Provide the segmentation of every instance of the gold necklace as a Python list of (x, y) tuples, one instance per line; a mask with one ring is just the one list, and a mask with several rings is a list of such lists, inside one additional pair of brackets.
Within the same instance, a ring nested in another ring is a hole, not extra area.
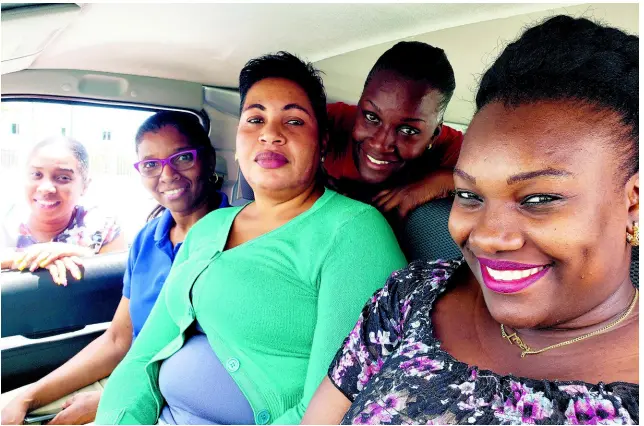
[(636, 287), (634, 298), (625, 312), (615, 321), (597, 330), (578, 337), (557, 344), (551, 345), (539, 350), (534, 350), (529, 346), (523, 342), (516, 332), (509, 335), (506, 333), (504, 325), (500, 323), (501, 333), (502, 337), (508, 340), (511, 344), (516, 345), (522, 350), (521, 358), (525, 358), (526, 355), (538, 354), (546, 351), (574, 343), (575, 343), (602, 333), (617, 325), (627, 318), (633, 310), (638, 299), (639, 292)]

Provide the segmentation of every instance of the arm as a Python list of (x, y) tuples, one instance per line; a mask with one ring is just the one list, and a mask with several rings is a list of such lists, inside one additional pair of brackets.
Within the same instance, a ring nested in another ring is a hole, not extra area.
[(123, 296), (110, 326), (105, 333), (96, 339), (70, 360), (31, 386), (22, 394), (16, 397), (2, 411), (2, 421), (6, 424), (10, 423), (21, 424), (26, 413), (54, 401), (110, 375), (113, 370), (126, 354), (130, 346), (132, 337), (132, 327), (129, 312), (129, 300)]
[(384, 214), (396, 208), (398, 214), (401, 218), (405, 218), (408, 214), (416, 208), (432, 200), (447, 197), (454, 188), (453, 171), (450, 169), (440, 169), (432, 172), (416, 182), (400, 187), (383, 191), (374, 197), (373, 202)]
[(103, 254), (112, 252), (116, 252), (125, 251), (128, 249), (126, 240), (123, 234), (119, 234), (115, 239), (108, 243), (103, 245), (97, 254)]
[(409, 274), (410, 270), (406, 268), (392, 273), (385, 286), (375, 294), (364, 307), (357, 322), (336, 354), (331, 364), (326, 377), (311, 401), (303, 420), (307, 424), (338, 424), (351, 408), (351, 404), (362, 390), (367, 386), (373, 376), (379, 372), (387, 356), (395, 352), (400, 345), (405, 321), (411, 308), (410, 300), (401, 296), (399, 285), (401, 278)]
[[(158, 374), (160, 363), (155, 363), (148, 365), (156, 355), (178, 336), (179, 328), (170, 315), (167, 304), (167, 290), (173, 286), (173, 282), (181, 280), (180, 275), (187, 269), (177, 267), (186, 262), (189, 256), (188, 251), (190, 237), (189, 233), (177, 255), (171, 270), (152, 310), (142, 329), (127, 355), (113, 372), (100, 400), (96, 420), (96, 424), (153, 424), (157, 423), (160, 407), (161, 395), (158, 386)], [(148, 368), (152, 369), (152, 384), (148, 376)]]
[(351, 401), (341, 392), (335, 386), (328, 377), (325, 377), (315, 393), (309, 404), (305, 414), (302, 420), (301, 424), (317, 424), (336, 425), (341, 423), (343, 416), (348, 410), (351, 405)]
[(372, 294), (381, 287), (391, 272), (404, 266), (406, 261), (390, 228), (385, 219), (375, 209), (370, 209), (355, 217), (338, 230), (321, 268), (319, 282), (317, 319), (302, 398), (297, 405), (288, 410), (272, 422), (278, 424), (292, 424), (300, 422), (310, 400), (324, 377), (335, 354), (357, 319), (362, 308)]

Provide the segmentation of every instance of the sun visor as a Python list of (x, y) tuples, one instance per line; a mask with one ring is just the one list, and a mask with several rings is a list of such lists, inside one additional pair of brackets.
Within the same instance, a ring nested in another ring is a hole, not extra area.
[(81, 8), (76, 4), (68, 3), (66, 4), (26, 4), (22, 7), (3, 7), (1, 12), (2, 58), (2, 75), (28, 68), (51, 41), (79, 15)]

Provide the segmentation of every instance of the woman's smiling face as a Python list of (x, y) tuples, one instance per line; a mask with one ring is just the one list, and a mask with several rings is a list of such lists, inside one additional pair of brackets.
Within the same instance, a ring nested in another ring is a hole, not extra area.
[(480, 284), (489, 310), (496, 320), (519, 328), (549, 326), (575, 318), (602, 303), (629, 279), (630, 249), (625, 240), (627, 227), (637, 217), (639, 184), (637, 173), (625, 185), (615, 138), (628, 137), (628, 130), (621, 123), (618, 115), (610, 111), (568, 102), (541, 102), (509, 108), (499, 103), (488, 104), (477, 113), (468, 129), (454, 176), (457, 195), (448, 224), (453, 238), (462, 249), (466, 260)]

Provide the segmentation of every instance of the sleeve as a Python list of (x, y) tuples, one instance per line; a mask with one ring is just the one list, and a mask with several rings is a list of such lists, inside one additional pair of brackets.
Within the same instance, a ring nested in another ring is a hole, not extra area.
[(130, 300), (131, 286), (131, 280), (132, 272), (134, 265), (136, 254), (138, 254), (139, 248), (139, 243), (138, 245), (136, 239), (135, 242), (129, 250), (128, 259), (125, 270), (123, 280), (123, 296)]
[(408, 274), (408, 269), (402, 269), (392, 274), (383, 288), (377, 291), (363, 308), (358, 320), (332, 361), (328, 371), (328, 376), (331, 381), (350, 401), (354, 401), (359, 392), (363, 390), (372, 377), (380, 371), (386, 359), (401, 344), (404, 322), (410, 310), (410, 300), (405, 297), (400, 290), (401, 278)]
[(175, 265), (180, 265), (188, 259), (188, 236), (178, 253), (169, 275), (149, 316), (136, 340), (124, 359), (113, 372), (101, 397), (96, 417), (95, 424), (156, 424), (161, 407), (162, 399), (158, 385), (159, 362), (150, 362), (163, 350), (172, 350), (170, 343), (178, 336), (179, 328), (170, 315), (167, 304), (167, 293), (173, 282), (179, 279), (179, 273)]
[(375, 290), (381, 287), (383, 283), (392, 272), (406, 265), (406, 260), (388, 223), (375, 209), (370, 208), (352, 219), (338, 230), (332, 246), (321, 266), (319, 282), (317, 318), (302, 399), (294, 406), (273, 422), (277, 424), (296, 424), (300, 422), (311, 398), (327, 372), (331, 360), (358, 317), (360, 310)]
[(444, 125), (443, 126), (439, 139), (436, 143), (440, 149), (442, 155), (440, 161), (440, 167), (447, 168), (453, 169), (457, 163), (461, 148), (464, 136), (463, 133), (448, 126)]

